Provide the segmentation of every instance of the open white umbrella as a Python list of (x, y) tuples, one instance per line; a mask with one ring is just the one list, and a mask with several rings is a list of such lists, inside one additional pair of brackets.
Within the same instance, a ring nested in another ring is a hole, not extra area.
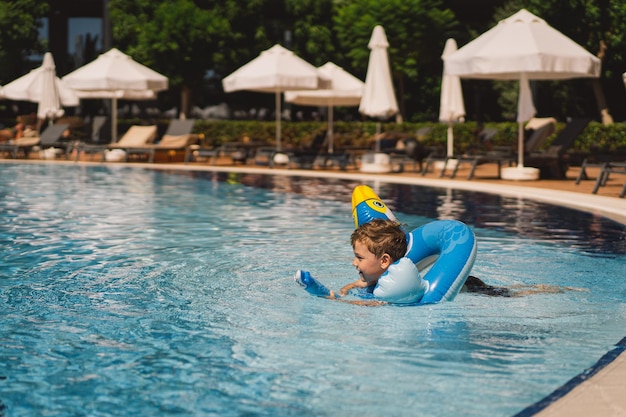
[(79, 103), (79, 99), (75, 93), (65, 85), (63, 81), (56, 76), (55, 65), (53, 57), (51, 53), (47, 51), (44, 56), (41, 66), (33, 70), (19, 78), (5, 85), (2, 89), (2, 96), (8, 99), (38, 103), (37, 117), (40, 119), (54, 119), (60, 117), (64, 114), (63, 106), (77, 106)]
[(523, 169), (523, 121), (528, 120), (534, 113), (527, 80), (555, 80), (588, 77), (599, 77), (601, 64), (599, 59), (549, 25), (542, 19), (524, 9), (501, 21), (497, 25), (444, 59), (444, 74), (455, 75), (465, 78), (520, 80), (520, 95), (519, 104), (525, 106), (518, 109), (519, 133), (519, 145), (518, 168)]
[[(444, 73), (442, 77), (441, 93), (440, 98), (440, 104), (439, 121), (447, 123), (448, 127), (447, 132), (447, 157), (453, 156), (454, 150), (454, 146), (453, 123), (461, 121), (465, 114), (465, 109), (461, 84), (460, 77), (455, 75), (449, 75)], [(457, 45), (455, 40), (451, 38), (446, 41), (442, 57), (442, 59), (457, 51)]]
[(334, 140), (333, 123), (333, 108), (336, 106), (359, 106), (364, 88), (364, 83), (354, 76), (332, 62), (328, 62), (317, 69), (323, 88), (316, 90), (303, 90), (289, 91), (285, 92), (285, 101), (300, 105), (313, 106), (328, 106), (328, 152), (333, 153)]
[(241, 67), (222, 80), (224, 92), (231, 92), (244, 90), (275, 94), (276, 112), (276, 139), (277, 149), (281, 150), (281, 93), (290, 90), (317, 89), (319, 84), (319, 78), (316, 68), (289, 50), (277, 44), (271, 48), (262, 52), (259, 56)]
[[(393, 86), (387, 50), (389, 45), (383, 26), (378, 25), (374, 27), (368, 47), (371, 51), (370, 53), (363, 95), (359, 107), (359, 112), (370, 117), (379, 119), (385, 119), (398, 114), (398, 106)], [(377, 134), (380, 133), (380, 122), (377, 123)], [(377, 140), (377, 147), (380, 145)]]
[(129, 56), (112, 47), (108, 52), (101, 54), (98, 58), (63, 77), (64, 82), (75, 91), (82, 98), (100, 98), (112, 100), (112, 142), (117, 141), (117, 99), (141, 100), (154, 99), (158, 91), (168, 90), (168, 78), (149, 68), (135, 61)]

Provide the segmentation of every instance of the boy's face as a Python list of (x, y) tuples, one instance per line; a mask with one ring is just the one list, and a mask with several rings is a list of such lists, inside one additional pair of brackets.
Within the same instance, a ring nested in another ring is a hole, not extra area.
[(366, 245), (360, 241), (356, 241), (354, 245), (354, 257), (353, 265), (357, 269), (362, 280), (369, 285), (367, 286), (376, 284), (381, 275), (384, 273), (389, 265), (389, 255), (385, 254), (378, 259), (373, 253), (369, 251)]

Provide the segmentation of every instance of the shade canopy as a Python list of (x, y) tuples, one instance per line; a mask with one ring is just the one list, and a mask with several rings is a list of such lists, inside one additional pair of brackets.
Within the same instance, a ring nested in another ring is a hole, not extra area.
[(101, 54), (98, 58), (63, 77), (64, 82), (78, 93), (80, 98), (103, 98), (112, 100), (112, 134), (114, 143), (117, 138), (117, 99), (142, 100), (154, 99), (157, 92), (168, 90), (168, 78), (149, 68), (135, 61), (129, 56), (112, 47), (108, 52)]
[[(439, 121), (448, 124), (447, 135), (447, 156), (453, 156), (454, 142), (453, 127), (453, 123), (460, 121), (465, 115), (465, 109), (461, 84), (460, 77), (456, 75), (448, 75), (444, 73), (442, 77), (441, 93), (440, 98), (440, 104)], [(457, 51), (457, 44), (455, 40), (451, 38), (446, 41), (442, 55), (442, 59)]]
[(534, 111), (528, 80), (557, 80), (586, 77), (598, 77), (601, 69), (600, 60), (570, 39), (549, 25), (542, 19), (524, 9), (509, 17), (501, 21), (497, 25), (444, 59), (444, 74), (455, 75), (465, 78), (511, 80), (520, 80), (520, 91), (518, 113), (519, 129), (518, 142), (518, 166), (523, 167), (523, 122), (531, 118)]
[(367, 46), (371, 50), (368, 65), (364, 89), (359, 108), (359, 112), (367, 116), (381, 119), (385, 119), (398, 114), (398, 107), (393, 86), (387, 50), (389, 45), (383, 26), (378, 25), (374, 27), (371, 38)]
[(300, 105), (315, 106), (359, 106), (363, 94), (364, 82), (346, 71), (332, 62), (329, 62), (316, 69), (320, 79), (320, 89), (312, 90), (303, 90), (287, 91), (285, 94), (285, 101)]
[(600, 60), (566, 36), (549, 25), (542, 19), (524, 9), (501, 21), (497, 25), (444, 59), (445, 73), (466, 78), (501, 79), (519, 80), (521, 72), (528, 74), (529, 80), (553, 80), (586, 77), (599, 77), (601, 66)]
[(79, 91), (79, 95), (83, 93), (92, 96), (96, 92), (104, 98), (118, 97), (125, 93), (130, 95), (137, 94), (143, 94), (147, 91), (157, 92), (168, 89), (168, 78), (135, 61), (129, 56), (114, 48), (113, 48), (107, 52), (101, 55), (95, 60), (79, 68), (62, 78), (72, 88)]
[(56, 75), (56, 70), (53, 55), (49, 52), (44, 54), (42, 65), (19, 78), (4, 86), (0, 94), (5, 98), (13, 100), (26, 101), (38, 103), (37, 117), (40, 119), (54, 119), (60, 117), (64, 114), (63, 106), (77, 106), (79, 103), (79, 99), (75, 93), (60, 79)]
[(285, 101), (300, 105), (311, 106), (328, 106), (328, 150), (330, 154), (334, 151), (333, 108), (337, 106), (359, 106), (364, 88), (364, 82), (354, 76), (332, 62), (328, 62), (317, 69), (322, 88), (315, 90), (298, 90), (285, 92)]
[(243, 90), (275, 94), (276, 112), (276, 138), (277, 150), (281, 149), (281, 94), (288, 90), (317, 89), (319, 85), (319, 77), (315, 67), (298, 56), (293, 52), (277, 44), (269, 49), (264, 51), (256, 58), (244, 65), (222, 80), (223, 87), (225, 92), (231, 92)]

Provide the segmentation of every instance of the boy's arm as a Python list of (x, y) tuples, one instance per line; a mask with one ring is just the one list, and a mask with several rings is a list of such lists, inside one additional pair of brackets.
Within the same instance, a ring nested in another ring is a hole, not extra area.
[(369, 285), (364, 281), (360, 279), (356, 281), (346, 285), (345, 286), (341, 288), (340, 293), (339, 293), (341, 297), (348, 295), (349, 291), (353, 289), (354, 288), (365, 288)]
[(360, 279), (356, 281), (346, 285), (342, 287), (338, 295), (333, 291), (331, 290), (328, 298), (347, 303), (356, 305), (367, 306), (378, 306), (388, 304), (384, 301), (370, 300), (349, 300), (341, 299), (341, 297), (345, 297), (353, 288), (364, 288), (368, 287), (367, 283)]
[(359, 280), (356, 281), (346, 285), (342, 287), (338, 294), (331, 290), (329, 296), (329, 298), (336, 299), (341, 297), (345, 297), (349, 292), (351, 290), (354, 288), (365, 288), (368, 286), (366, 282), (359, 279)]

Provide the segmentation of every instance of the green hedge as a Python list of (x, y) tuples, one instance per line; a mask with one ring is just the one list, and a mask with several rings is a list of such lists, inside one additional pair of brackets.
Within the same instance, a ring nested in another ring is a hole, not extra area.
[[(220, 145), (227, 142), (240, 141), (247, 137), (251, 140), (275, 146), (275, 122), (265, 121), (211, 121), (197, 120), (195, 131), (204, 135), (203, 141), (207, 145)], [(607, 152), (626, 149), (626, 122), (605, 126), (598, 122), (591, 122), (577, 139), (571, 151), (576, 153)], [(373, 122), (339, 122), (334, 123), (334, 134), (336, 147), (349, 146), (367, 146), (376, 132), (377, 123)], [(445, 147), (447, 135), (447, 125), (440, 123), (383, 123), (380, 128), (384, 132), (397, 132), (415, 136), (421, 128), (432, 128), (428, 133), (419, 135), (418, 140), (427, 146)], [(287, 147), (297, 147), (309, 142), (314, 135), (327, 128), (327, 124), (323, 122), (283, 122), (281, 126), (282, 134), (282, 144)], [(478, 133), (481, 127), (475, 122), (467, 122), (454, 125), (455, 148), (456, 152), (466, 152), (471, 149), (484, 150), (484, 144), (479, 142)], [(502, 123), (487, 123), (483, 127), (494, 127), (500, 131), (491, 139), (494, 146), (517, 146), (518, 124), (513, 122)], [(557, 123), (557, 132), (546, 142), (547, 147), (566, 123)]]

